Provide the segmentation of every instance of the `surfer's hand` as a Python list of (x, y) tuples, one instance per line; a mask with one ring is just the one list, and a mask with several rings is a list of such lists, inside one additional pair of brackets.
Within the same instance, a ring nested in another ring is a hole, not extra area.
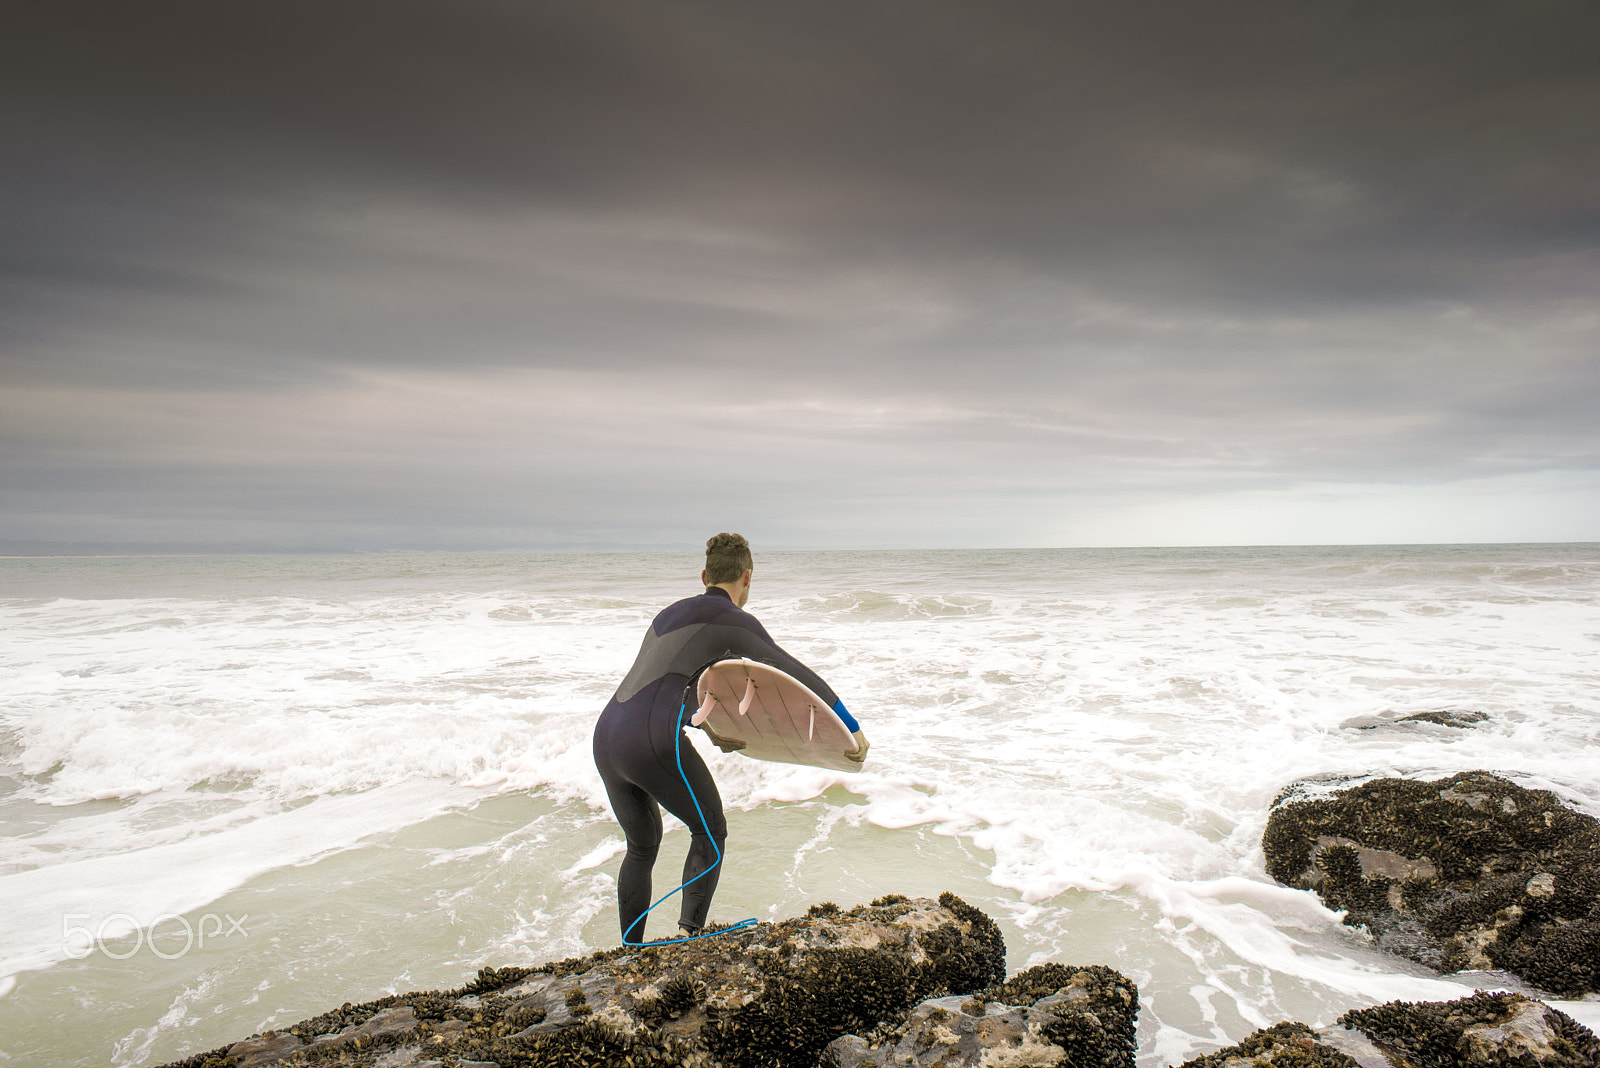
[(843, 753), (845, 757), (857, 763), (863, 763), (866, 757), (869, 748), (869, 744), (863, 732), (857, 731), (852, 735), (858, 744), (857, 749)]
[(719, 735), (710, 727), (709, 723), (702, 723), (701, 728), (721, 751), (729, 753), (747, 748), (747, 742), (737, 739), (725, 738)]

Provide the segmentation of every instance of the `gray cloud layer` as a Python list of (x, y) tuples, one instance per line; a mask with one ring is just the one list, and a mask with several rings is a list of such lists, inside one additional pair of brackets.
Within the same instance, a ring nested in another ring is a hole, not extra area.
[(350, 545), (690, 541), (708, 524), (804, 544), (1600, 538), (1600, 262), (1600, 15), (1590, 4), (696, 4), (338, 3), (13, 4), (0, 28), (0, 347), (0, 537)]

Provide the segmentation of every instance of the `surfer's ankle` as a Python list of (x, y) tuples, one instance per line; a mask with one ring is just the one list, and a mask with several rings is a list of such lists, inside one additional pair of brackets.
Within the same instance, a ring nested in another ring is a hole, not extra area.
[(680, 921), (679, 926), (682, 937), (691, 938), (697, 937), (703, 928), (700, 926)]

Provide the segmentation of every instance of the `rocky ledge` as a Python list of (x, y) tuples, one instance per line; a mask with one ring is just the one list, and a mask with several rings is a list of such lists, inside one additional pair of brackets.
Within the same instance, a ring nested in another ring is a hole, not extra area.
[(1345, 923), (1367, 927), (1379, 947), (1443, 972), (1471, 969), (1504, 970), (1535, 987), (1568, 998), (1600, 991), (1600, 822), (1564, 807), (1551, 792), (1525, 789), (1490, 773), (1475, 770), (1433, 782), (1382, 778), (1339, 790), (1314, 780), (1296, 784), (1279, 795), (1262, 838), (1268, 874), (1286, 885), (1315, 890), (1330, 908), (1347, 910)]
[(1069, 1047), (1086, 1068), (1130, 1068), (1137, 995), (1132, 983), (1108, 969), (1037, 968), (1003, 984), (1005, 944), (990, 917), (948, 893), (936, 900), (889, 896), (848, 911), (823, 903), (801, 917), (684, 945), (606, 951), (535, 968), (484, 969), (475, 982), (457, 990), (400, 995), (338, 1010), (195, 1057), (168, 1068), (255, 1068), (308, 1065), (363, 1065), (385, 1068), (628, 1066), (632, 1068), (815, 1068), (830, 1043), (847, 1035), (861, 1036), (829, 1053), (838, 1064), (927, 1064), (895, 1058), (902, 1041), (930, 1048), (935, 1031), (971, 1037), (962, 1050), (1048, 1052), (1054, 1059), (1006, 1060), (1016, 1065), (1057, 1063)]

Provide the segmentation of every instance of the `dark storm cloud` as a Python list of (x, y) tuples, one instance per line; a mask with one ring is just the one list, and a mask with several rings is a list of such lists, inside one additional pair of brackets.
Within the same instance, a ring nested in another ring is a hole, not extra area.
[[(349, 528), (395, 522), (407, 499), (427, 498), (473, 529), (534, 529), (525, 512), (482, 504), (509, 481), (571, 516), (597, 514), (717, 448), (696, 432), (669, 443), (635, 431), (665, 395), (693, 410), (721, 386), (768, 404), (766, 458), (787, 477), (767, 505), (820, 483), (834, 496), (930, 501), (959, 484), (1061, 501), (1091, 483), (1125, 492), (1595, 469), (1600, 218), (1600, 11), (1588, 4), (859, 4), (227, 3), (14, 3), (0, 18), (0, 362), (12, 392), (1, 429), (12, 512), (63, 517), (87, 510), (157, 522), (210, 501), (233, 522), (325, 516), (342, 500)], [(836, 457), (805, 435), (819, 425), (846, 444)], [(387, 467), (432, 473), (408, 488), (391, 484)], [(316, 460), (273, 432), (300, 413), (297, 438)]]
[(1491, 257), (1593, 250), (1600, 225), (1594, 191), (1600, 83), (1594, 72), (1600, 17), (1588, 5), (958, 4), (857, 5), (385, 3), (57, 3), (14, 6), (4, 67), (12, 140), (49, 181), (84, 148), (81, 195), (139, 196), (137, 171), (191, 176), (186, 201), (214, 183), (225, 197), (327, 189), (491, 205), (680, 213), (815, 241), (831, 256), (998, 254), (1090, 268), (1137, 283), (1150, 274), (1239, 296), (1289, 288), (1303, 296), (1404, 297), (1470, 288)]

